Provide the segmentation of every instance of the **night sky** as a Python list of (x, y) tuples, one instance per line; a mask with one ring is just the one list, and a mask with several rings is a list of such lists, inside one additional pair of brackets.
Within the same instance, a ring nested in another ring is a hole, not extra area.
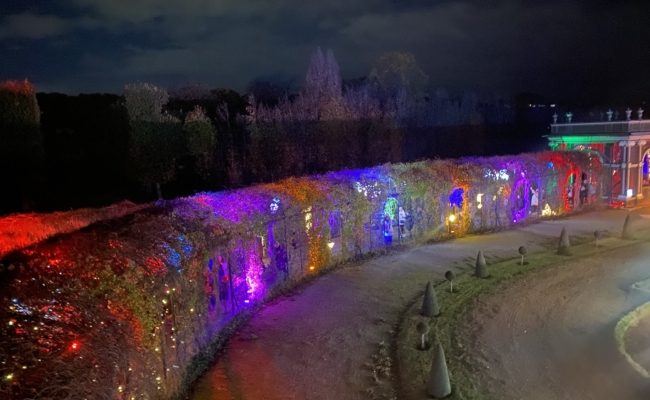
[(553, 99), (582, 99), (586, 101), (610, 101), (645, 98), (650, 91), (650, 1), (644, 1), (538, 1), (516, 1), (332, 0), (328, 1), (270, 0), (2, 0), (0, 7), (0, 79), (31, 79), (39, 90), (69, 93), (102, 91), (120, 93), (126, 82), (147, 81), (168, 87), (190, 82), (202, 82), (212, 87), (227, 87), (242, 91), (254, 77), (301, 81), (311, 53), (317, 46), (333, 49), (345, 79), (367, 75), (375, 59), (385, 51), (411, 51), (430, 78), (432, 87), (468, 88), (514, 94), (523, 91), (537, 92)]

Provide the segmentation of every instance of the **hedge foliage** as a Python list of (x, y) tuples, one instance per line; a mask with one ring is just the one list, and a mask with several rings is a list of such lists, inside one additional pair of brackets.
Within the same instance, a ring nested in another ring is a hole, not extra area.
[(548, 152), (505, 157), (423, 161), (295, 178), (228, 192), (201, 193), (191, 197), (159, 202), (154, 206), (6, 255), (0, 267), (0, 318), (5, 329), (0, 332), (0, 368), (0, 395), (16, 398), (127, 398), (160, 399), (174, 397), (187, 388), (188, 376), (197, 376), (195, 367), (227, 327), (275, 292), (291, 286), (335, 264), (404, 241), (424, 241), (508, 226), (541, 217), (541, 212), (531, 209), (532, 191), (537, 190), (543, 215), (566, 214), (578, 207), (567, 198), (568, 185), (574, 185), (573, 194), (584, 178), (597, 188), (601, 177), (598, 160), (581, 153)]

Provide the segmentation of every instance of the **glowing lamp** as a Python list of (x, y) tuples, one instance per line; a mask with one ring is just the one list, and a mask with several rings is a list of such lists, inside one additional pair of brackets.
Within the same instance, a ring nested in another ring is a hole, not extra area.
[(333, 249), (333, 248), (335, 244), (335, 242), (328, 242), (327, 247), (328, 245), (329, 249)]
[(75, 340), (70, 343), (69, 348), (70, 351), (77, 351), (80, 349), (81, 345), (79, 341)]
[(312, 272), (315, 268), (314, 266), (310, 266), (309, 268)]
[(477, 206), (478, 209), (482, 209), (482, 205), (483, 207), (482, 203), (479, 203)]
[(448, 218), (449, 222), (454, 223), (456, 221), (456, 217), (455, 214), (451, 214)]
[(633, 196), (633, 189), (627, 189), (626, 196), (627, 194), (627, 198), (629, 198)]

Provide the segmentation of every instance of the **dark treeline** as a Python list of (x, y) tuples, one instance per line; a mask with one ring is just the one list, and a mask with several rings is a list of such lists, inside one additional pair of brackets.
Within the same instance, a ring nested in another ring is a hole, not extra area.
[(0, 86), (0, 131), (2, 166), (0, 213), (33, 210), (42, 211), (104, 205), (126, 198), (138, 201), (185, 195), (204, 190), (220, 190), (293, 176), (426, 158), (513, 153), (542, 147), (540, 136), (551, 118), (545, 114), (543, 123), (530, 126), (529, 110), (512, 99), (462, 92), (453, 96), (442, 90), (430, 90), (426, 76), (409, 53), (390, 53), (381, 57), (367, 77), (344, 82), (332, 52), (318, 50), (313, 54), (302, 89), (296, 92), (261, 80), (253, 81), (244, 95), (228, 89), (211, 90), (196, 84), (169, 91), (150, 84), (126, 84), (123, 95), (99, 94), (68, 95), (36, 93), (30, 83), (9, 81)]

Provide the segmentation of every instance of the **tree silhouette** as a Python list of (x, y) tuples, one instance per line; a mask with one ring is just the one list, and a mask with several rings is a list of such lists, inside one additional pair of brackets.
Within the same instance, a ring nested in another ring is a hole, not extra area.
[(0, 176), (0, 189), (3, 194), (0, 199), (0, 213), (5, 209), (12, 211), (19, 209), (26, 210), (32, 208), (32, 203), (36, 195), (36, 189), (40, 187), (38, 176), (42, 173), (43, 153), (43, 142), (40, 127), (40, 112), (34, 87), (31, 83), (26, 81), (8, 81), (0, 82), (0, 168), (3, 172)]
[(444, 398), (451, 394), (451, 385), (448, 370), (444, 353), (441, 343), (438, 342), (435, 347), (428, 381), (427, 382), (427, 393), (434, 398), (439, 399)]
[(524, 265), (525, 256), (527, 253), (527, 249), (525, 246), (521, 246), (518, 248), (518, 252), (520, 255), (521, 256), (520, 265)]
[(562, 255), (571, 255), (570, 248), (570, 243), (569, 236), (565, 227), (563, 227), (561, 233), (559, 241), (558, 246), (557, 254)]
[(437, 317), (440, 313), (440, 307), (437, 298), (435, 290), (430, 282), (428, 282), (425, 289), (421, 311), (421, 315), (428, 317)]
[(210, 120), (205, 114), (204, 110), (197, 105), (194, 110), (187, 114), (183, 127), (184, 141), (188, 154), (192, 161), (194, 169), (199, 176), (205, 180), (209, 178), (212, 169), (215, 143), (215, 133), (214, 128)]
[(453, 280), (455, 279), (455, 275), (453, 271), (449, 270), (445, 272), (445, 278), (450, 284), (450, 292), (454, 293), (453, 292)]
[(634, 239), (634, 235), (632, 229), (632, 225), (630, 217), (630, 216), (629, 212), (625, 219), (622, 232), (622, 238), (627, 240), (631, 240)]
[(416, 325), (416, 329), (417, 331), (421, 336), (420, 350), (425, 350), (426, 348), (426, 335), (430, 332), (430, 328), (428, 324), (421, 321)]
[(377, 80), (382, 87), (390, 96), (394, 96), (402, 90), (406, 91), (410, 95), (418, 94), (422, 91), (428, 82), (429, 78), (418, 65), (414, 55), (408, 52), (389, 52), (381, 55), (375, 63), (370, 73), (370, 78)]
[(479, 277), (480, 278), (484, 278), (488, 277), (488, 274), (486, 262), (483, 254), (481, 250), (480, 249), (477, 255), (475, 266), (475, 276)]
[(158, 198), (162, 198), (161, 185), (173, 179), (175, 172), (175, 164), (182, 146), (179, 142), (181, 130), (180, 121), (168, 115), (162, 113), (162, 109), (168, 100), (167, 92), (163, 89), (147, 83), (127, 84), (124, 89), (125, 103), (129, 116), (131, 131), (129, 143), (129, 162), (131, 170), (138, 181), (150, 190), (154, 187)]

